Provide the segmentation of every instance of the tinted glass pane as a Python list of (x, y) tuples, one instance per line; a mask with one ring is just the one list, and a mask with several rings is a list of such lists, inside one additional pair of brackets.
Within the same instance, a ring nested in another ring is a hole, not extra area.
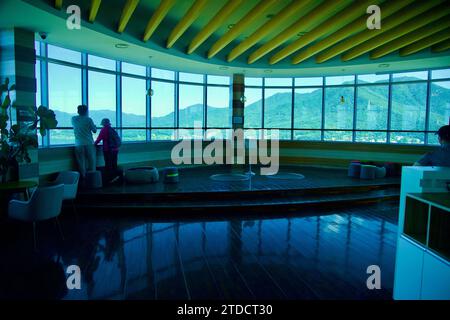
[(364, 130), (387, 130), (388, 107), (389, 87), (384, 85), (382, 86), (370, 86), (358, 87), (357, 94), (357, 121), (356, 128)]
[(203, 86), (189, 85), (184, 85), (180, 84), (179, 89), (179, 127), (203, 127)]
[[(162, 82), (158, 81), (152, 81), (153, 96), (151, 98), (151, 121), (152, 127), (174, 127), (174, 105), (175, 87), (173, 83)], [(165, 136), (165, 131), (156, 131)], [(152, 138), (154, 133), (152, 130)]]
[(101, 120), (104, 118), (108, 118), (111, 122), (112, 126), (116, 126), (116, 82), (115, 75), (92, 71), (89, 71), (88, 76), (88, 99), (89, 115), (97, 126), (100, 126)]
[(326, 77), (326, 85), (337, 85), (350, 84), (354, 84), (354, 82), (355, 76), (351, 75), (349, 76), (338, 76)]
[(245, 88), (245, 94), (246, 100), (244, 108), (244, 128), (262, 128), (262, 89), (256, 88)]
[(204, 81), (204, 76), (201, 74), (183, 73), (180, 72), (179, 75), (179, 80), (182, 81), (188, 82), (203, 83)]
[(50, 130), (50, 144), (53, 145), (61, 145), (74, 144), (75, 142), (74, 132), (73, 129), (52, 129), (54, 130)]
[(394, 130), (418, 130), (420, 131), (425, 130), (425, 117), (426, 109), (427, 87), (427, 83), (412, 83), (410, 84), (398, 84), (392, 85), (392, 104), (391, 127)]
[(92, 67), (108, 70), (115, 71), (116, 69), (116, 61), (114, 60), (104, 58), (96, 56), (90, 55), (88, 57), (88, 65)]
[(422, 133), (415, 133), (395, 132), (391, 132), (390, 138), (390, 142), (392, 143), (405, 144), (422, 144), (424, 143), (425, 135)]
[(433, 70), (431, 73), (431, 78), (434, 79), (450, 79), (450, 69), (442, 69), (440, 70)]
[(265, 86), (292, 86), (292, 78), (265, 78)]
[(133, 74), (142, 76), (146, 76), (146, 67), (144, 66), (133, 64), (122, 62), (122, 72), (125, 73)]
[(355, 142), (376, 143), (385, 143), (387, 140), (387, 133), (385, 132), (367, 132), (363, 131), (365, 132), (356, 132)]
[[(72, 127), (71, 121), (71, 117), (77, 114), (77, 106), (82, 103), (81, 74), (81, 69), (50, 63), (48, 65), (48, 74), (49, 108), (55, 111), (56, 117), (58, 121), (58, 127)], [(62, 131), (61, 134), (65, 134), (69, 131)], [(75, 143), (73, 139), (71, 143)]]
[(446, 81), (442, 82), (432, 82), (430, 90), (430, 109), (429, 126), (429, 130), (433, 131), (437, 131), (441, 126), (446, 125), (450, 123), (450, 81)]
[(351, 142), (352, 140), (352, 132), (346, 131), (325, 131), (324, 136), (324, 140), (329, 141), (334, 141)]
[(209, 75), (208, 74), (207, 79), (208, 84), (218, 84), (229, 85), (231, 81), (230, 82), (230, 77), (226, 76), (213, 76)]
[(295, 89), (294, 106), (294, 128), (307, 128), (312, 129), (321, 128), (322, 116), (322, 89)]
[[(147, 95), (146, 88), (146, 81), (143, 79), (139, 79), (127, 77), (122, 77), (122, 123), (123, 127), (146, 127), (146, 99)], [(130, 135), (133, 132), (138, 132), (136, 131), (130, 131)]]
[(144, 129), (123, 129), (122, 132), (122, 141), (130, 142), (137, 141), (145, 141), (146, 139), (146, 130)]
[(321, 139), (321, 131), (303, 130), (294, 130), (294, 134), (293, 139), (296, 140), (315, 141), (320, 141)]
[(291, 128), (292, 108), (292, 89), (265, 89), (265, 94), (264, 127), (267, 128)]
[(207, 89), (207, 127), (226, 128), (231, 128), (231, 117), (230, 94), (230, 87), (213, 87), (209, 86)]
[(151, 132), (151, 139), (154, 140), (174, 140), (175, 138), (175, 130), (173, 129), (152, 129)]
[(152, 78), (157, 78), (161, 79), (174, 80), (175, 78), (175, 74), (173, 71), (165, 70), (154, 68), (151, 69), (151, 74)]
[(79, 52), (63, 48), (51, 45), (48, 45), (47, 48), (48, 57), (54, 59), (56, 59), (68, 62), (79, 64), (81, 63), (81, 53)]
[[(354, 87), (340, 87), (338, 88), (325, 88), (325, 129), (353, 129), (354, 97)], [(327, 136), (331, 136), (329, 132)]]
[(36, 106), (40, 106), (41, 104), (41, 79), (40, 68), (41, 64), (39, 60), (37, 60), (35, 65), (35, 69), (36, 87), (36, 103), (35, 101)]
[(295, 78), (295, 86), (322, 86), (323, 84), (323, 78), (321, 77), (308, 77), (306, 78)]
[(246, 86), (262, 86), (262, 78), (259, 78), (245, 77), (244, 82)]
[(413, 72), (399, 73), (393, 74), (393, 81), (397, 82), (400, 81), (410, 81), (423, 80), (427, 80), (428, 78), (428, 72), (426, 71), (422, 71), (420, 72)]
[(364, 75), (357, 75), (358, 83), (372, 83), (389, 82), (389, 75), (387, 74), (383, 74), (379, 75), (375, 74), (368, 74)]

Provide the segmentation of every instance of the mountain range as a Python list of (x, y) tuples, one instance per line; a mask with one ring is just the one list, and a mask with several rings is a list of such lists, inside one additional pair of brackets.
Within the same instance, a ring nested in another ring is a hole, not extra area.
[[(425, 122), (425, 115), (427, 91), (427, 84), (423, 83), (393, 84), (392, 103), (392, 128), (399, 130), (423, 130)], [(388, 85), (357, 86), (357, 116), (359, 129), (380, 130), (386, 130), (388, 100)], [(326, 103), (325, 127), (329, 129), (352, 129), (354, 97), (354, 86), (346, 87), (327, 87), (325, 99)], [(307, 93), (300, 93), (296, 90), (294, 97), (294, 128), (320, 128), (321, 112), (322, 90), (318, 89)], [(291, 93), (277, 93), (265, 99), (265, 115), (264, 124), (266, 128), (291, 128), (291, 112), (292, 98)], [(448, 123), (439, 122), (450, 117), (450, 90), (432, 83), (430, 90), (432, 97), (430, 119), (430, 127), (435, 128)], [(194, 121), (202, 120), (203, 105), (195, 104), (179, 111), (180, 127), (193, 127)], [(208, 126), (231, 126), (230, 110), (225, 108), (217, 108), (208, 106)], [(262, 113), (260, 100), (245, 106), (245, 124), (250, 127), (260, 126)], [(146, 127), (145, 116), (127, 113), (122, 113), (123, 127)], [(108, 118), (115, 123), (115, 112), (111, 110), (90, 110), (90, 116), (96, 124), (100, 124), (101, 119)], [(172, 112), (164, 116), (152, 118), (152, 127), (173, 127), (174, 114)], [(71, 118), (74, 114), (55, 110), (56, 117), (59, 127), (71, 127)], [(410, 78), (404, 78), (397, 81), (405, 81), (416, 80)]]

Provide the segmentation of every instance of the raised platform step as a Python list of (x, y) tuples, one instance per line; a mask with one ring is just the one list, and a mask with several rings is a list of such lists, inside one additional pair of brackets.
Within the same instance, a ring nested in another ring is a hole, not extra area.
[[(218, 182), (209, 180), (209, 174), (218, 170), (199, 169), (191, 169), (181, 172), (180, 184), (166, 185), (162, 183), (147, 185), (118, 185), (96, 190), (84, 190), (79, 193), (76, 204), (79, 209), (132, 210), (148, 210), (152, 209), (160, 211), (168, 210), (175, 211), (180, 209), (199, 210), (217, 209), (250, 210), (254, 208), (294, 207), (305, 206), (328, 206), (340, 203), (350, 203), (399, 199), (399, 178), (390, 178), (368, 181), (348, 178), (344, 170), (308, 168), (294, 168), (305, 175), (305, 179), (296, 181), (270, 179), (266, 177), (258, 176), (249, 181), (237, 182)], [(293, 168), (282, 168), (286, 171), (292, 172)]]

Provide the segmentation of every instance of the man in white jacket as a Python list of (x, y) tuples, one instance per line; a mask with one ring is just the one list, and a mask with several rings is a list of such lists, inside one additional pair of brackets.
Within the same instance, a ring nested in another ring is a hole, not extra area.
[(97, 130), (95, 125), (92, 119), (88, 115), (88, 107), (85, 105), (79, 105), (78, 108), (78, 116), (72, 117), (72, 125), (74, 129), (75, 141), (75, 155), (81, 177), (84, 179), (87, 171), (95, 170), (96, 166), (96, 151), (93, 140), (92, 133), (95, 133)]

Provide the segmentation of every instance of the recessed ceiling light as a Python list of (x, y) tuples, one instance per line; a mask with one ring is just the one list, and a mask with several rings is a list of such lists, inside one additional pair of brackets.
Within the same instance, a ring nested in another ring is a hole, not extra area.
[(266, 18), (271, 19), (276, 15), (274, 14), (268, 14), (267, 13)]
[(272, 70), (268, 69), (264, 70), (265, 73), (272, 73)]
[(124, 49), (129, 47), (129, 45), (125, 43), (117, 43), (119, 44), (115, 44), (115, 47), (120, 49)]
[(379, 66), (377, 67), (382, 68), (386, 68), (390, 66), (391, 65), (385, 63), (383, 64), (379, 64)]
[(222, 66), (218, 68), (221, 70), (226, 70), (229, 68), (226, 66)]
[(236, 24), (229, 24), (228, 27), (228, 29), (232, 29), (235, 25)]

